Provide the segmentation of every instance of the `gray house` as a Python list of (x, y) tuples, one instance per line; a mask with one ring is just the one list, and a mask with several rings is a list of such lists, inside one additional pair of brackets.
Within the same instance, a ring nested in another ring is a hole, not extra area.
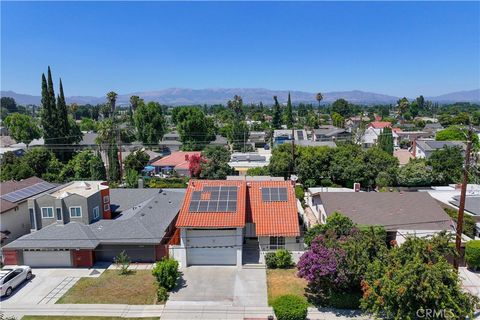
[(434, 151), (439, 150), (445, 147), (456, 147), (460, 148), (463, 152), (466, 150), (466, 146), (464, 142), (460, 141), (441, 141), (422, 139), (418, 139), (413, 142), (412, 151), (413, 155), (417, 158), (421, 158), (428, 159)]

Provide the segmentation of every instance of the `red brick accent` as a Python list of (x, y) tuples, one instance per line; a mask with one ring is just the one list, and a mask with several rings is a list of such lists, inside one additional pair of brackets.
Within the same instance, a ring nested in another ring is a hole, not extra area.
[(4, 264), (7, 265), (17, 265), (19, 264), (18, 253), (16, 250), (9, 250), (5, 249), (3, 250), (4, 260)]
[[(110, 199), (109, 188), (101, 190), (100, 189), (101, 195), (101, 205), (102, 215), (103, 219), (111, 219), (110, 202), (109, 200), (106, 204), (103, 200), (105, 196), (108, 196)], [(104, 210), (104, 208), (107, 203), (108, 205), (108, 210)]]
[(94, 263), (94, 254), (92, 250), (71, 250), (72, 253), (73, 251), (73, 257), (74, 261), (73, 263), (74, 267), (92, 267)]
[(155, 259), (156, 261), (160, 260), (164, 257), (168, 257), (168, 245), (160, 244), (155, 246)]

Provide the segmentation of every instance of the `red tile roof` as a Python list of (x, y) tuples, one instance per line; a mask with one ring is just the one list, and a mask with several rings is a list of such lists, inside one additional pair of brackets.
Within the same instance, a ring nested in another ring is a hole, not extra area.
[(383, 121), (374, 121), (369, 124), (368, 127), (372, 127), (376, 129), (382, 129), (387, 127), (391, 127), (391, 122)]
[[(246, 222), (255, 224), (256, 236), (285, 236), (294, 237), (300, 235), (295, 193), (293, 186), (290, 181), (249, 181), (203, 180), (191, 180), (175, 227), (215, 228), (244, 227)], [(189, 205), (193, 191), (201, 191), (205, 186), (238, 186), (239, 190), (237, 194), (237, 210), (235, 213), (229, 212), (189, 212)], [(264, 202), (262, 199), (262, 188), (273, 188), (278, 188), (283, 187), (287, 188), (287, 201), (280, 201)]]
[[(176, 227), (193, 227), (220, 228), (243, 227), (245, 226), (245, 212), (246, 184), (242, 181), (210, 180), (190, 180), (181, 210), (176, 223)], [(236, 212), (189, 212), (189, 206), (193, 191), (201, 191), (206, 186), (238, 186), (237, 197), (237, 205)]]
[(193, 155), (201, 155), (201, 152), (189, 152), (177, 151), (152, 163), (152, 166), (162, 167), (166, 167), (169, 166), (173, 168), (184, 168), (182, 169), (188, 168), (188, 157), (192, 156)]

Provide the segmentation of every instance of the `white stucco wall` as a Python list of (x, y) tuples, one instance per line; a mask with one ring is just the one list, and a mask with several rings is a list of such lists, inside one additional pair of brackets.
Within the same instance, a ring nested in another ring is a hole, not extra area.
[(9, 231), (8, 239), (4, 239), (4, 244), (11, 242), (24, 235), (30, 233), (30, 220), (28, 210), (27, 201), (22, 202), (19, 206), (3, 213), (0, 216), (0, 231)]

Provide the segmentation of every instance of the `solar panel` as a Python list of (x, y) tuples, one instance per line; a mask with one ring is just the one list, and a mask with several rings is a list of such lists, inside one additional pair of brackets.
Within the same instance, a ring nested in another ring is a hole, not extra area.
[[(236, 212), (237, 204), (238, 186), (205, 186), (202, 191), (192, 191), (191, 201), (189, 207), (189, 212)], [(210, 196), (201, 196), (204, 194), (208, 194)]]
[(47, 182), (41, 182), (43, 183), (38, 183), (34, 185), (18, 190), (8, 193), (0, 197), (3, 199), (10, 202), (17, 202), (26, 199), (35, 195), (49, 190), (55, 187), (51, 184)]
[(262, 188), (262, 201), (264, 202), (283, 201), (287, 201), (288, 197), (287, 188)]

